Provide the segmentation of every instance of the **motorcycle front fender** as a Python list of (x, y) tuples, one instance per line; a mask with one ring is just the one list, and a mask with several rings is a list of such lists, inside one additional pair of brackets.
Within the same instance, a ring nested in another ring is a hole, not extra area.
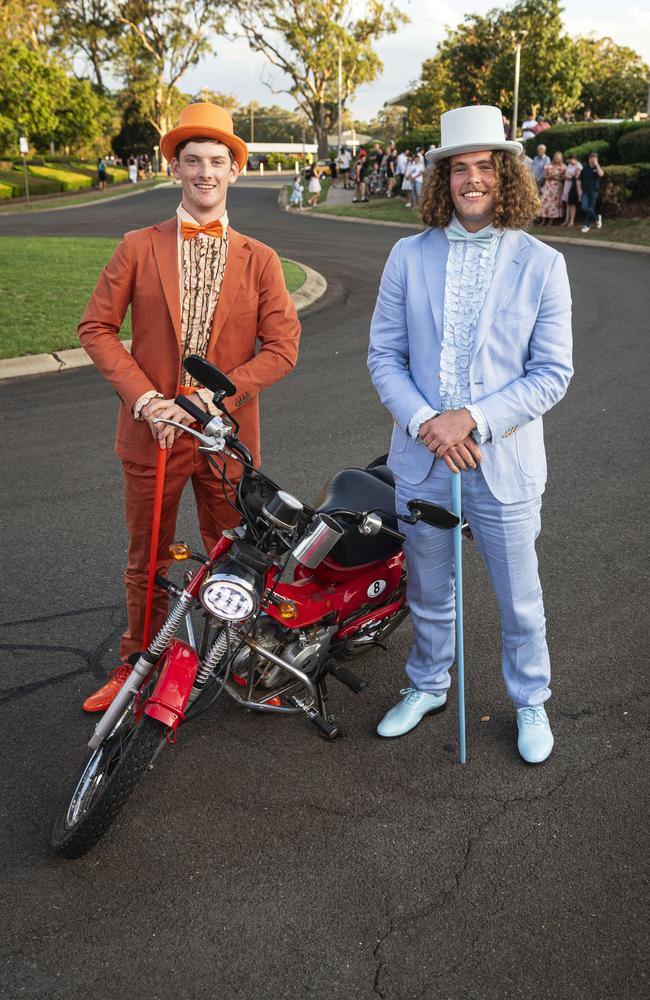
[(183, 720), (184, 713), (195, 678), (199, 662), (195, 650), (182, 640), (172, 640), (164, 656), (164, 662), (155, 688), (151, 696), (141, 706), (138, 716), (145, 714), (159, 721), (166, 726), (175, 730)]

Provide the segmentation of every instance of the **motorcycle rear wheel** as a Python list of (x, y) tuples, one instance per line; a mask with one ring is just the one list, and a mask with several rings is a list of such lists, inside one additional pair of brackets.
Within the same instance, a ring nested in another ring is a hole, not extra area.
[(89, 851), (104, 835), (151, 762), (165, 737), (167, 730), (160, 722), (144, 715), (139, 722), (133, 717), (133, 706), (130, 705), (112, 732), (99, 747), (88, 755), (75, 780), (69, 802), (60, 812), (55, 822), (50, 843), (58, 854), (70, 859), (79, 858)]

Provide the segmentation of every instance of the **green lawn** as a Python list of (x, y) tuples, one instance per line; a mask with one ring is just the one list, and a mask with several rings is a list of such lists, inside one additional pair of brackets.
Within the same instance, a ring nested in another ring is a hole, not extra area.
[[(587, 239), (597, 241), (601, 240), (642, 245), (650, 245), (650, 217), (632, 219), (605, 219), (601, 230), (591, 229), (588, 234), (581, 234), (579, 225), (569, 230), (561, 226), (543, 227), (530, 227), (531, 234), (538, 237), (563, 237)], [(329, 206), (320, 204), (316, 210), (320, 213), (343, 217), (416, 224), (420, 221), (417, 213), (405, 207), (403, 202), (400, 198), (388, 199), (376, 198), (364, 204)]]
[[(0, 237), (0, 359), (44, 353), (78, 347), (76, 328), (101, 270), (110, 257), (119, 241), (107, 238), (47, 237)], [(305, 273), (295, 263), (282, 262), (289, 291), (294, 291), (305, 281)], [(121, 332), (123, 340), (131, 337), (130, 317), (128, 313)]]

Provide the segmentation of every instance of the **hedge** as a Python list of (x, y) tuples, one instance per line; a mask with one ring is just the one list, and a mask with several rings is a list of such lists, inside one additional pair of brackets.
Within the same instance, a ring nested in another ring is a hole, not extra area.
[[(44, 195), (56, 193), (60, 192), (60, 183), (44, 177), (38, 177), (30, 173), (29, 180), (29, 189), (30, 195)], [(13, 197), (25, 197), (25, 179), (22, 169), (18, 170), (0, 171), (0, 182), (9, 184), (13, 190)]]
[(621, 162), (628, 164), (650, 161), (650, 127), (644, 128), (628, 132), (621, 137), (618, 143), (618, 150)]
[[(557, 151), (564, 152), (577, 146), (588, 145), (598, 141), (605, 141), (611, 144), (611, 154), (618, 160), (619, 154), (616, 150), (619, 139), (639, 129), (648, 129), (647, 122), (622, 121), (614, 123), (601, 122), (570, 124), (559, 124), (530, 139), (526, 140), (524, 144), (528, 155), (534, 156), (537, 145), (541, 142), (547, 146), (547, 153), (550, 157)], [(639, 154), (636, 158), (640, 160), (644, 158)]]
[(594, 152), (598, 153), (600, 162), (604, 165), (611, 163), (615, 156), (612, 156), (612, 147), (610, 143), (603, 140), (597, 140), (590, 143), (585, 143), (566, 150), (565, 155), (567, 160), (570, 155), (574, 155), (583, 163), (587, 161), (590, 153)]
[(411, 130), (396, 143), (399, 152), (409, 149), (414, 152), (417, 147), (422, 147), (425, 151), (432, 144), (439, 146), (441, 141), (440, 130), (440, 125), (427, 125), (419, 126)]
[(29, 168), (29, 172), (35, 176), (49, 178), (58, 182), (60, 191), (67, 191), (85, 189), (92, 187), (92, 180), (90, 177), (70, 172), (62, 168), (58, 168), (51, 166), (34, 166)]
[(9, 184), (0, 182), (0, 199), (9, 199), (13, 197), (13, 187)]
[(119, 167), (107, 165), (107, 178), (110, 183), (121, 183), (127, 181), (129, 178), (128, 171)]

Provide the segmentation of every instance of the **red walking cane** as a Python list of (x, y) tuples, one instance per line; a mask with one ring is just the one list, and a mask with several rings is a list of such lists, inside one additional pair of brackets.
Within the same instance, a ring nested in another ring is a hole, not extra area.
[(147, 650), (150, 640), (152, 610), (158, 551), (158, 547), (163, 497), (168, 450), (159, 448), (157, 458), (152, 525), (147, 593), (142, 648)]

